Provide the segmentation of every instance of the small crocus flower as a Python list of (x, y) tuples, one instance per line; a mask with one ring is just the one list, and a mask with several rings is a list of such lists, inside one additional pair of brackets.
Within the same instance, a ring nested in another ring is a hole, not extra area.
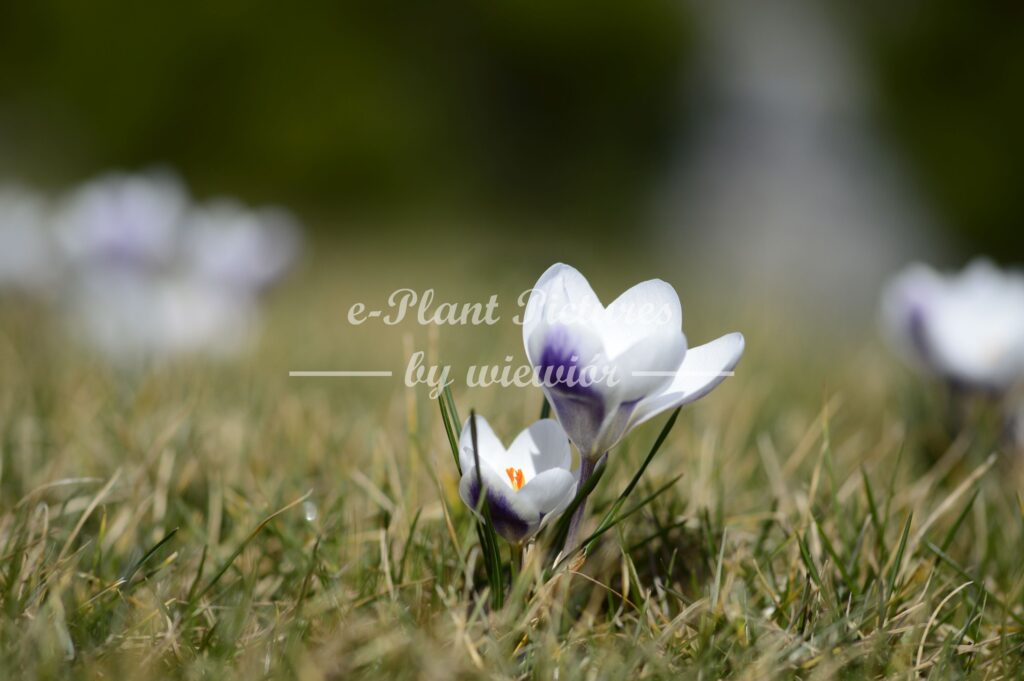
[(738, 363), (744, 349), (744, 339), (741, 333), (730, 333), (704, 345), (688, 350), (682, 328), (682, 310), (674, 287), (658, 279), (636, 284), (605, 308), (581, 273), (566, 264), (557, 264), (548, 269), (533, 288), (524, 313), (523, 334), (527, 355), (559, 420), (584, 459), (584, 467), (589, 468), (632, 428), (666, 411), (697, 400), (718, 385)]
[(476, 421), (479, 468), (478, 472), (474, 455), (470, 423), (468, 419), (462, 430), (459, 446), (459, 456), (462, 473), (460, 495), (465, 504), (476, 513), (480, 502), (481, 484), (486, 491), (486, 501), (495, 530), (512, 544), (521, 544), (534, 536), (553, 518), (557, 517), (571, 502), (576, 490), (576, 476), (570, 471), (571, 453), (568, 439), (563, 429), (554, 420), (548, 419), (537, 421), (519, 434), (507, 450), (484, 418), (477, 414)]
[(166, 172), (134, 175), (112, 174), (88, 182), (73, 192), (61, 207), (56, 216), (56, 231), (59, 244), (70, 261), (79, 266), (113, 268), (146, 268), (163, 265), (175, 257), (178, 245), (181, 222), (188, 200), (187, 192), (177, 178)]
[(884, 292), (882, 302), (882, 321), (888, 338), (898, 352), (918, 367), (942, 377), (957, 387), (980, 391), (1002, 393), (1024, 378), (1024, 273), (1000, 270), (985, 260), (976, 260), (958, 274), (944, 275), (923, 264), (912, 265), (892, 280)]

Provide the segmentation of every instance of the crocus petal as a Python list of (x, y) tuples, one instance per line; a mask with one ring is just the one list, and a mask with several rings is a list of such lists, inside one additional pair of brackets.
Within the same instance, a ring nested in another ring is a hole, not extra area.
[(623, 438), (632, 426), (632, 419), (640, 401), (634, 400), (626, 402), (621, 402), (613, 409), (608, 412), (588, 450), (593, 458), (607, 452)]
[(487, 491), (487, 500), (490, 517), (496, 531), (510, 542), (519, 543), (536, 533), (540, 525), (540, 513), (530, 495), (523, 495), (521, 490), (517, 492), (495, 471), (487, 464), (481, 463), (479, 479), (474, 466), (466, 467), (460, 482), (460, 498), (475, 514), (480, 497), (480, 481)]
[[(573, 267), (558, 262), (546, 270), (531, 291), (523, 316), (523, 335), (526, 348), (530, 352), (530, 340), (538, 330), (551, 326), (570, 322), (569, 316), (573, 313), (576, 321), (595, 305), (600, 307), (600, 302), (585, 277)], [(560, 314), (556, 317), (551, 318), (552, 310)]]
[(682, 311), (678, 296), (672, 286), (661, 280), (655, 279), (637, 284), (622, 294), (607, 308), (602, 326), (602, 339), (605, 350), (614, 365), (615, 377), (620, 380), (619, 397), (622, 402), (632, 402), (657, 392), (669, 384), (672, 375), (684, 359), (686, 348), (686, 339), (682, 332)]
[(928, 313), (940, 298), (944, 284), (940, 276), (932, 268), (915, 263), (891, 281), (883, 293), (881, 308), (883, 330), (888, 341), (905, 360), (918, 367), (935, 368), (935, 354), (927, 327)]
[(528, 480), (551, 469), (569, 469), (572, 461), (569, 441), (563, 428), (553, 419), (543, 419), (534, 423), (518, 435), (508, 449), (504, 465), (523, 470)]
[(616, 357), (637, 343), (654, 335), (665, 334), (673, 338), (681, 333), (682, 321), (682, 309), (677, 293), (671, 285), (659, 279), (653, 279), (636, 284), (624, 292), (607, 307), (603, 325), (605, 349), (609, 356)]
[(585, 379), (602, 378), (584, 372), (588, 367), (607, 366), (601, 339), (596, 330), (581, 324), (560, 324), (540, 325), (527, 346), (527, 353), (531, 364), (537, 371), (541, 381), (545, 387), (577, 393), (586, 393)]
[(634, 402), (653, 394), (658, 394), (670, 384), (676, 371), (684, 361), (687, 351), (685, 336), (677, 328), (674, 333), (667, 334), (660, 332), (639, 340), (612, 360), (614, 378), (619, 381), (618, 395), (620, 402)]
[[(500, 439), (496, 436), (488, 422), (481, 415), (476, 415), (477, 438), (478, 452), (480, 461), (488, 463), (494, 468), (499, 469), (506, 454), (506, 450)], [(459, 459), (461, 468), (464, 471), (475, 465), (475, 461), (472, 443), (472, 432), (469, 418), (467, 418), (461, 432), (459, 444)]]
[(604, 315), (604, 309), (583, 275), (569, 265), (557, 264), (547, 270), (533, 288), (525, 310), (523, 328), (524, 344), (530, 364), (537, 369), (546, 387), (575, 391), (577, 381), (571, 377), (580, 378), (579, 372), (587, 367), (604, 363), (604, 349), (600, 332), (593, 320)]
[(598, 373), (602, 368), (611, 369), (601, 350), (601, 342), (594, 330), (583, 326), (541, 325), (531, 340), (534, 350), (528, 354), (546, 394), (562, 426), (574, 443), (584, 452), (588, 438), (595, 437), (607, 414), (616, 406), (617, 390), (607, 385), (605, 376)]
[(560, 423), (572, 441), (584, 456), (589, 456), (596, 451), (604, 422), (608, 413), (608, 408), (600, 394), (596, 393), (592, 396), (581, 396), (548, 390), (547, 397)]
[(730, 333), (706, 344), (690, 349), (671, 384), (660, 394), (646, 399), (638, 404), (633, 414), (630, 427), (641, 424), (663, 412), (692, 402), (707, 394), (723, 381), (727, 373), (734, 369), (743, 353), (745, 343), (743, 335), (739, 333)]
[(540, 527), (544, 526), (550, 519), (558, 516), (571, 502), (575, 495), (577, 483), (576, 476), (568, 470), (560, 468), (553, 468), (539, 474), (528, 482), (515, 494), (524, 498), (532, 507), (537, 509), (540, 519)]

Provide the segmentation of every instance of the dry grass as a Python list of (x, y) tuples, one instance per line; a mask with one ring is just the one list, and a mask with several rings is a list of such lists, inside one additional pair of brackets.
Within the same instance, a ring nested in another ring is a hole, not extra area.
[[(0, 350), (0, 678), (199, 678), (576, 679), (977, 677), (1015, 676), (1022, 659), (1022, 517), (1016, 462), (979, 426), (951, 440), (941, 427), (942, 406), (875, 347), (839, 347), (827, 357), (796, 357), (791, 345), (745, 329), (751, 348), (736, 378), (684, 414), (635, 493), (638, 500), (680, 472), (682, 480), (604, 537), (578, 573), (563, 571), (542, 583), (537, 551), (502, 611), (491, 612), (472, 519), (458, 501), (454, 469), (435, 403), (399, 384), (288, 380), (286, 369), (402, 366), (408, 349), (421, 343), (435, 356), (459, 357), (459, 366), (519, 351), (515, 326), (476, 331), (468, 338), (404, 327), (359, 335), (343, 325), (346, 304), (378, 294), (354, 288), (362, 273), (315, 272), (278, 300), (265, 345), (242, 363), (216, 367), (184, 362), (146, 373), (114, 371), (75, 349), (36, 315), (15, 304), (4, 306)], [(507, 439), (537, 414), (541, 397), (529, 391), (470, 391), (454, 387), (459, 409), (479, 408)], [(594, 516), (613, 501), (661, 428), (655, 423), (634, 434), (615, 454), (593, 501)]]

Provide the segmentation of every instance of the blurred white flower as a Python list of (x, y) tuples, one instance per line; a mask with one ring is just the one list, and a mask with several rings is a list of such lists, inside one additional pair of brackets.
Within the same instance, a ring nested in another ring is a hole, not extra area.
[[(474, 458), (471, 428), (468, 418), (462, 430), (459, 445), (459, 456), (462, 473), (460, 495), (464, 503), (475, 513), (478, 507), (482, 485), (485, 490), (489, 513), (496, 531), (510, 543), (519, 544), (531, 538), (570, 504), (575, 494), (577, 477), (570, 471), (571, 453), (568, 438), (558, 423), (550, 419), (537, 421), (519, 434), (507, 450), (484, 418), (476, 415), (478, 453)], [(479, 473), (476, 466), (476, 457), (480, 464)]]
[(258, 293), (283, 276), (296, 257), (301, 243), (300, 226), (283, 208), (252, 209), (228, 198), (194, 206), (184, 185), (170, 172), (152, 172), (141, 174), (113, 173), (82, 184), (54, 207), (35, 194), (19, 187), (0, 188), (0, 289), (15, 288), (36, 292), (52, 285), (62, 293), (57, 310), (64, 313), (71, 329), (112, 361), (122, 364), (189, 354), (232, 355), (249, 346), (259, 325)]
[(26, 292), (40, 292), (55, 281), (59, 268), (59, 263), (55, 256), (50, 232), (46, 219), (46, 205), (41, 197), (22, 187), (11, 186), (0, 188), (0, 289), (11, 288)]
[(897, 351), (913, 364), (966, 388), (1002, 392), (1024, 377), (1024, 273), (999, 269), (986, 260), (976, 260), (958, 274), (942, 275), (926, 265), (913, 264), (888, 284), (882, 297), (882, 320), (886, 336)]
[(200, 206), (193, 204), (184, 185), (170, 173), (156, 172), (145, 174), (109, 174), (81, 185), (62, 202), (54, 217), (54, 229), (61, 253), (68, 264), (66, 307), (73, 327), (105, 356), (120, 363), (191, 354), (231, 355), (246, 348), (258, 327), (258, 294), (284, 274), (296, 257), (301, 239), (299, 227), (286, 211), (279, 209), (251, 209), (228, 198)]
[(251, 297), (216, 287), (197, 279), (178, 276), (162, 277), (123, 271), (98, 271), (83, 276), (71, 293), (71, 317), (75, 326), (94, 347), (115, 363), (131, 365), (147, 360), (201, 353), (216, 356), (229, 356), (243, 350), (251, 339), (258, 322), (257, 308)]
[(731, 333), (689, 351), (682, 330), (682, 311), (677, 294), (670, 285), (660, 280), (646, 281), (631, 287), (605, 309), (582, 274), (568, 265), (557, 263), (544, 273), (533, 288), (524, 313), (523, 335), (526, 353), (563, 428), (584, 457), (584, 470), (591, 466), (634, 427), (666, 411), (698, 400), (717, 386), (737, 364), (744, 350), (744, 339), (741, 333)]
[(181, 223), (189, 200), (185, 188), (175, 176), (164, 172), (154, 172), (147, 174), (110, 174), (85, 183), (72, 193), (59, 209), (55, 219), (57, 238), (67, 258), (76, 266), (111, 268), (115, 267), (142, 268), (163, 266), (174, 258), (179, 247)]
[(198, 276), (214, 283), (238, 290), (259, 291), (278, 280), (294, 262), (300, 248), (301, 236), (296, 222), (287, 211), (277, 208), (250, 209), (235, 201), (222, 199), (191, 210), (187, 217), (185, 227), (185, 256), (189, 268)]

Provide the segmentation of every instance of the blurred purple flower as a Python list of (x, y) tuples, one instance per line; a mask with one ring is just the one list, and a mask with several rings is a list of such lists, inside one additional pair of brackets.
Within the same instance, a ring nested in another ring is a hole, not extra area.
[(246, 347), (258, 326), (257, 294), (284, 275), (298, 253), (302, 235), (296, 222), (284, 209), (250, 209), (235, 200), (223, 199), (200, 206), (193, 204), (183, 184), (170, 173), (154, 172), (146, 174), (109, 174), (80, 186), (62, 204), (55, 218), (55, 229), (62, 254), (68, 262), (67, 297), (69, 316), (81, 335), (107, 357), (119, 363), (196, 353), (228, 356)]
[(1002, 392), (1024, 378), (1024, 274), (1016, 271), (1002, 271), (986, 260), (975, 260), (960, 273), (944, 275), (925, 265), (917, 264), (910, 266), (890, 282), (883, 293), (881, 309), (885, 334), (895, 350), (913, 365), (942, 377), (959, 386), (978, 390)]
[(83, 184), (66, 199), (56, 215), (56, 230), (59, 243), (70, 262), (79, 267), (104, 267), (151, 268), (166, 265), (175, 257), (178, 248), (181, 224), (189, 199), (185, 188), (175, 176), (165, 172), (153, 172), (148, 174), (109, 174)]

